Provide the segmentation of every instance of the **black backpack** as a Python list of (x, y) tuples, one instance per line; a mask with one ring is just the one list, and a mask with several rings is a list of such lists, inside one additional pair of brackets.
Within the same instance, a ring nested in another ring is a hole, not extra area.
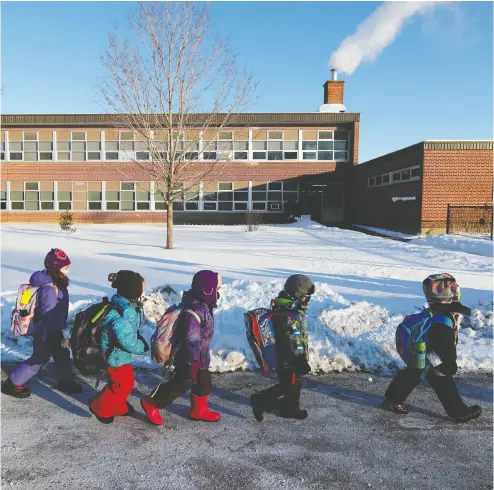
[(90, 307), (76, 314), (75, 318), (75, 322), (71, 332), (71, 338), (70, 342), (72, 354), (73, 362), (76, 368), (83, 374), (98, 374), (106, 368), (106, 360), (113, 349), (112, 346), (107, 353), (103, 352), (101, 348), (101, 335), (103, 323), (110, 310), (115, 308), (110, 302), (107, 297), (104, 297), (102, 302), (91, 305)]

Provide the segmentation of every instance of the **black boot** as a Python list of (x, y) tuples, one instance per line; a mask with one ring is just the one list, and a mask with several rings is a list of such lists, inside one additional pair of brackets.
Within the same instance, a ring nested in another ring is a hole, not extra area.
[(397, 414), (403, 415), (409, 413), (409, 410), (402, 404), (398, 403), (394, 403), (387, 399), (385, 399), (383, 403), (383, 407)]
[(482, 412), (481, 406), (475, 405), (467, 408), (467, 413), (461, 417), (455, 418), (455, 422), (460, 423), (464, 423), (472, 419), (474, 419), (480, 416)]
[(77, 383), (76, 383), (73, 379), (65, 381), (61, 381), (56, 385), (56, 389), (66, 394), (72, 395), (75, 394), (79, 394), (83, 392), (83, 386)]
[(13, 384), (9, 377), (2, 383), (1, 390), (2, 393), (17, 398), (25, 398), (29, 397), (32, 393), (30, 389), (24, 386), (17, 386)]
[(271, 387), (256, 394), (251, 395), (250, 400), (252, 409), (255, 417), (258, 422), (261, 422), (263, 419), (263, 412), (269, 412), (279, 407), (280, 403), (280, 399), (283, 395), (283, 386), (279, 383)]
[[(428, 374), (427, 379), (436, 393), (448, 416), (456, 420), (460, 420), (466, 417), (465, 421), (475, 417), (470, 417), (469, 407), (463, 402), (462, 398), (458, 394), (456, 385), (452, 376), (441, 376), (430, 374)], [(476, 415), (476, 416), (480, 415), (480, 412)]]
[(97, 419), (100, 422), (107, 425), (113, 423), (114, 421), (114, 416), (108, 417), (101, 417), (97, 415), (93, 411), (90, 406), (88, 407), (90, 411)]
[(134, 415), (135, 411), (135, 409), (128, 401), (127, 404), (128, 411), (124, 414), (121, 416), (130, 416)]
[(421, 381), (420, 377), (421, 371), (414, 369), (407, 368), (398, 372), (398, 373), (392, 381), (385, 393), (385, 400), (383, 406), (390, 409), (392, 412), (403, 414), (409, 411), (403, 406), (406, 399), (415, 387), (419, 385)]
[(284, 394), (280, 411), (280, 416), (284, 418), (288, 418), (300, 420), (307, 418), (309, 412), (300, 409), (300, 396), (302, 385), (302, 381), (300, 376), (296, 376), (289, 372), (288, 375), (281, 376)]

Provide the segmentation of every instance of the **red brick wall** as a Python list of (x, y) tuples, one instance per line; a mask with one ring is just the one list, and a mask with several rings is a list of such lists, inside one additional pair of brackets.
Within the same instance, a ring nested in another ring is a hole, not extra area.
[(343, 104), (344, 96), (344, 81), (334, 81), (328, 80), (324, 85), (324, 104)]
[(357, 165), (358, 163), (359, 149), (359, 127), (360, 123), (355, 121), (354, 126), (352, 133), (353, 139), (353, 140), (351, 144), (351, 156), (351, 160), (353, 163), (353, 165)]
[[(82, 212), (72, 211), (75, 227), (79, 223), (164, 223), (166, 220), (166, 212), (90, 212)], [(58, 223), (61, 212), (40, 211), (36, 212), (17, 211), (5, 212), (1, 212), (0, 221), (3, 223), (13, 222), (32, 223)]]
[(423, 233), (432, 230), (436, 232), (444, 232), (446, 228), (447, 210), (447, 205), (483, 205), (492, 203), (493, 183), (493, 150), (466, 150), (425, 150), (424, 164), (423, 199), (421, 226)]

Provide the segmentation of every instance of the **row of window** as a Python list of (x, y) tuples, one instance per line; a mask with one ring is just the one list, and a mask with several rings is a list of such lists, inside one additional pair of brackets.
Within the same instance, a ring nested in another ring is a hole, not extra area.
[[(0, 193), (0, 208), (15, 211), (44, 211), (63, 210), (86, 211), (157, 211), (166, 210), (166, 204), (162, 196), (158, 191), (158, 187), (149, 182), (9, 182), (2, 182)], [(268, 211), (281, 212), (285, 202), (296, 202), (298, 198), (298, 184), (293, 182), (219, 182), (217, 183), (204, 183), (189, 189), (180, 188), (173, 209), (177, 211)]]
[(138, 140), (132, 132), (116, 131), (102, 133), (101, 131), (81, 131), (63, 132), (33, 131), (15, 132), (7, 138), (8, 145), (2, 135), (0, 154), (0, 160), (21, 161), (98, 161), (106, 160), (133, 161), (148, 161), (154, 158), (165, 157), (166, 152), (173, 151), (177, 157), (185, 161), (196, 160), (212, 161), (221, 160), (300, 160), (347, 161), (349, 153), (349, 131), (329, 130), (316, 131), (312, 130), (295, 130), (278, 131), (266, 130), (250, 130), (250, 141), (248, 129), (241, 132), (222, 131), (214, 135), (214, 140), (205, 139), (196, 134), (194, 139), (190, 134), (184, 134), (182, 138), (175, 140), (170, 150), (164, 134), (158, 135), (150, 147), (147, 142)]
[(420, 166), (411, 167), (386, 173), (368, 178), (368, 187), (374, 187), (401, 183), (406, 182), (413, 180), (419, 180), (421, 173)]

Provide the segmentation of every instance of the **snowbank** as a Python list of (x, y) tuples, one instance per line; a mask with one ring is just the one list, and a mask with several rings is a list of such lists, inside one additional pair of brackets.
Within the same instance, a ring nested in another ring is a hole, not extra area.
[(469, 236), (453, 234), (441, 235), (414, 239), (410, 243), (417, 245), (429, 246), (438, 249), (465, 252), (471, 254), (490, 257), (493, 257), (493, 242), (490, 238), (482, 236)]
[[(350, 302), (324, 283), (316, 283), (316, 292), (311, 301), (308, 312), (309, 328), (310, 362), (313, 371), (322, 373), (348, 371), (366, 371), (390, 374), (398, 367), (403, 367), (403, 363), (396, 352), (394, 341), (395, 330), (404, 315), (393, 315), (386, 309), (365, 301)], [(224, 285), (221, 299), (215, 313), (215, 333), (211, 346), (211, 370), (217, 372), (252, 369), (257, 369), (257, 364), (246, 339), (243, 315), (245, 311), (258, 307), (268, 307), (272, 298), (283, 288), (280, 281), (263, 282), (237, 280)], [(460, 341), (458, 350), (459, 366), (468, 371), (492, 369), (493, 326), (492, 303), (478, 304), (471, 318), (465, 320), (464, 327), (460, 332)], [(31, 351), (31, 338), (15, 338), (9, 331), (8, 317), (15, 300), (15, 295), (5, 293), (2, 297), (2, 358), (5, 362), (28, 358)], [(169, 305), (180, 301), (182, 291), (173, 292), (166, 288), (159, 288), (147, 296), (144, 306), (145, 323), (140, 330), (148, 341), (154, 331), (156, 323)], [(73, 321), (75, 314), (100, 298), (94, 297), (70, 303), (69, 326)], [(149, 368), (159, 368), (147, 355), (136, 357), (134, 365)]]
[(398, 238), (411, 239), (417, 238), (421, 235), (413, 235), (395, 231), (391, 230), (373, 227), (355, 224), (353, 226), (373, 232), (378, 233), (384, 236), (394, 237)]

